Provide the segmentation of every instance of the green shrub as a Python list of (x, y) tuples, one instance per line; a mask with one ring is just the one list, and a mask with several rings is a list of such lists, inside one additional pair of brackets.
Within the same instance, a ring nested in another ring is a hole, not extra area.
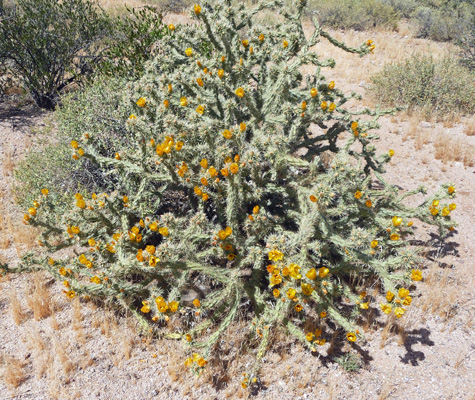
[[(414, 218), (438, 227), (442, 236), (454, 225), (450, 217), (454, 188), (445, 185), (415, 208), (404, 206), (404, 198), (424, 191), (423, 187), (404, 194), (383, 180), (384, 166), (395, 153), (377, 154), (371, 130), (384, 112), (347, 110), (344, 103), (359, 96), (342, 92), (335, 83), (326, 81), (321, 69), (335, 66), (334, 60), (321, 60), (311, 48), (323, 38), (342, 49), (362, 56), (372, 51), (371, 41), (352, 49), (334, 39), (314, 21), (315, 31), (307, 40), (300, 20), (306, 3), (299, 2), (296, 10), (284, 8), (279, 1), (259, 2), (251, 8), (229, 1), (204, 1), (191, 12), (197, 23), (180, 27), (163, 38), (160, 54), (148, 64), (143, 78), (120, 89), (115, 112), (98, 109), (102, 96), (89, 94), (63, 114), (61, 124), (76, 135), (70, 148), (77, 161), (87, 160), (111, 182), (107, 193), (79, 193), (58, 205), (60, 193), (43, 188), (25, 216), (25, 222), (40, 228), (45, 252), (26, 256), (20, 270), (43, 268), (68, 285), (67, 297), (79, 296), (100, 298), (131, 310), (147, 332), (182, 340), (193, 356), (184, 362), (199, 373), (213, 354), (212, 350), (239, 313), (249, 320), (249, 338), (258, 340), (256, 362), (243, 384), (254, 383), (272, 331), (282, 328), (314, 353), (337, 330), (344, 330), (350, 343), (365, 338), (356, 327), (371, 305), (364, 288), (379, 281), (387, 294), (381, 311), (401, 317), (412, 298), (404, 287), (421, 278), (418, 252), (409, 246)], [(266, 9), (282, 14), (284, 21), (268, 28), (254, 23), (254, 15)], [(168, 333), (163, 322), (172, 318), (178, 327), (176, 333)], [(315, 66), (313, 74), (302, 75), (301, 66)], [(318, 126), (318, 133), (310, 134), (310, 127)], [(361, 284), (352, 283), (356, 274)], [(338, 137), (346, 143), (338, 147)], [(56, 252), (69, 247), (69, 252)]]
[(53, 109), (57, 103), (59, 92), (70, 83), (74, 81), (78, 75), (82, 75), (90, 71), (91, 57), (97, 54), (98, 38), (105, 36), (109, 28), (108, 18), (89, 0), (65, 0), (61, 2), (57, 0), (18, 0), (16, 7), (6, 12), (0, 20), (0, 62), (6, 63), (11, 74), (22, 81), (39, 107)]
[(364, 30), (371, 29), (375, 27), (382, 27), (393, 30), (397, 28), (399, 18), (398, 14), (392, 6), (379, 0), (312, 0), (309, 9), (317, 13), (320, 23), (323, 25), (341, 29), (347, 29)]
[[(126, 83), (121, 79), (114, 79), (104, 76), (97, 76), (93, 83), (80, 90), (73, 92), (63, 97), (61, 107), (56, 110), (55, 117), (57, 128), (56, 139), (52, 144), (49, 139), (36, 144), (34, 148), (19, 165), (15, 172), (18, 184), (15, 190), (17, 200), (22, 206), (31, 203), (39, 189), (48, 186), (54, 193), (61, 193), (61, 197), (71, 195), (79, 191), (98, 192), (112, 190), (120, 183), (115, 179), (109, 179), (108, 171), (100, 170), (85, 157), (77, 161), (72, 158), (69, 142), (75, 138), (83, 137), (89, 132), (95, 132), (96, 143), (98, 151), (105, 156), (113, 156), (116, 152), (131, 148), (129, 133), (125, 128), (123, 122), (131, 113), (132, 107), (123, 101), (123, 93)], [(52, 132), (42, 132), (44, 136), (49, 137), (53, 136)]]
[(144, 71), (145, 63), (156, 55), (156, 52), (159, 48), (160, 39), (171, 31), (162, 21), (162, 14), (152, 7), (145, 7), (138, 10), (126, 8), (127, 15), (118, 17), (112, 22), (113, 28), (113, 33), (108, 40), (108, 48), (103, 52), (100, 60), (95, 68), (97, 73), (113, 77), (139, 78)]
[(412, 17), (414, 12), (417, 8), (420, 2), (416, 0), (381, 0), (385, 3), (393, 7), (401, 18), (406, 18), (408, 19)]
[(393, 63), (386, 66), (383, 71), (372, 77), (372, 84), (370, 91), (381, 104), (423, 108), (429, 113), (434, 113), (440, 116), (449, 113), (456, 113), (473, 114), (475, 110), (475, 76), (459, 64), (456, 58), (447, 58), (437, 61), (430, 56), (415, 55), (401, 63)]
[(465, 35), (469, 27), (470, 21), (475, 12), (475, 7), (472, 3), (456, 0), (448, 0), (437, 2), (440, 4), (430, 4), (427, 6), (418, 8), (414, 13), (412, 22), (415, 26), (415, 33), (417, 37), (428, 38), (437, 41), (454, 41)]
[(139, 10), (127, 9), (128, 14), (114, 19), (106, 14), (91, 0), (18, 0), (18, 7), (11, 9), (0, 22), (0, 64), (6, 72), (21, 82), (28, 90), (38, 106), (47, 109), (54, 109), (58, 102), (61, 91), (70, 83), (88, 78), (95, 79), (95, 73), (115, 77), (138, 78), (143, 72), (145, 63), (155, 55), (160, 39), (170, 31), (162, 21), (162, 15), (152, 8), (146, 7)]
[(464, 65), (472, 71), (475, 71), (475, 13), (474, 13), (468, 29), (466, 33), (457, 41), (460, 46), (462, 50), (460, 55), (462, 64)]

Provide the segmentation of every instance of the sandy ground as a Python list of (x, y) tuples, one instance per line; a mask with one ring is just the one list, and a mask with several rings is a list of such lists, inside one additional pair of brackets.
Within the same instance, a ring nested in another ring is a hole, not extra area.
[[(455, 219), (459, 225), (454, 234), (428, 254), (424, 269), (425, 280), (418, 285), (410, 310), (399, 322), (399, 332), (390, 329), (387, 319), (378, 319), (365, 333), (369, 342), (356, 345), (345, 344), (341, 351), (351, 350), (360, 360), (362, 367), (358, 373), (349, 373), (326, 355), (329, 346), (323, 346), (321, 358), (310, 356), (300, 346), (281, 337), (270, 346), (262, 370), (263, 388), (252, 395), (240, 388), (241, 374), (252, 361), (252, 351), (243, 351), (236, 359), (233, 352), (222, 351), (220, 364), (200, 377), (193, 376), (183, 364), (185, 356), (181, 344), (173, 341), (151, 339), (138, 334), (131, 319), (124, 316), (115, 316), (91, 303), (67, 300), (62, 292), (63, 287), (43, 274), (9, 276), (0, 280), (0, 399), (227, 399), (240, 398), (271, 399), (415, 399), (422, 400), (475, 399), (474, 267), (475, 251), (475, 167), (469, 162), (450, 160), (452, 151), (448, 148), (443, 160), (436, 160), (437, 141), (443, 134), (467, 151), (475, 144), (475, 137), (464, 134), (468, 119), (441, 122), (423, 121), (418, 115), (382, 118), (378, 148), (381, 153), (393, 148), (396, 153), (387, 170), (387, 180), (407, 190), (424, 183), (431, 193), (441, 182), (453, 182), (457, 189)], [(11, 191), (12, 178), (11, 171), (27, 148), (35, 144), (42, 127), (51, 117), (29, 104), (17, 108), (14, 97), (0, 99), (0, 199), (1, 221), (0, 260), (16, 264), (18, 257), (34, 242), (21, 223), (23, 214), (13, 202)], [(346, 57), (328, 77), (335, 80), (339, 87), (364, 93), (368, 74), (378, 70), (386, 62), (406, 57), (410, 51), (429, 51), (440, 55), (447, 51), (444, 46), (408, 38), (403, 32), (399, 34), (387, 33), (372, 33), (373, 40), (380, 43), (380, 53), (363, 60)], [(230, 328), (231, 346), (237, 346), (245, 330), (244, 324), (237, 323)], [(43, 298), (49, 307), (43, 318), (35, 319), (34, 310)], [(418, 238), (425, 241), (436, 231), (418, 228)], [(366, 34), (345, 34), (350, 42), (360, 43)], [(338, 50), (333, 56), (338, 62), (341, 55)], [(358, 62), (358, 72), (352, 73)], [(330, 50), (323, 45), (322, 52)]]

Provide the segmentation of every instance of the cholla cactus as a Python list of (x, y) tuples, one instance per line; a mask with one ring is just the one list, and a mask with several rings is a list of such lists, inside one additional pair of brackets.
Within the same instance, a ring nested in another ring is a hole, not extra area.
[[(322, 60), (312, 48), (323, 39), (344, 50), (364, 57), (375, 48), (370, 40), (357, 48), (350, 48), (331, 37), (314, 19), (314, 32), (306, 39), (300, 18), (306, 1), (299, 2), (294, 13), (281, 8), (280, 1), (258, 3), (252, 10), (223, 0), (202, 2), (191, 10), (196, 23), (185, 26), (170, 26), (171, 34), (161, 41), (161, 52), (140, 81), (130, 84), (124, 96), (132, 114), (123, 124), (127, 128), (122, 141), (113, 143), (113, 151), (103, 147), (100, 132), (90, 132), (71, 142), (76, 160), (84, 158), (117, 180), (115, 191), (108, 194), (77, 194), (59, 219), (54, 207), (54, 194), (45, 190), (25, 216), (27, 223), (43, 228), (42, 241), (49, 254), (37, 261), (67, 286), (67, 296), (91, 296), (109, 299), (132, 310), (147, 330), (162, 332), (160, 321), (171, 318), (201, 318), (189, 331), (170, 333), (169, 337), (181, 338), (194, 354), (185, 363), (198, 370), (205, 366), (213, 346), (233, 321), (240, 306), (247, 303), (253, 333), (261, 337), (256, 364), (243, 384), (254, 381), (272, 329), (283, 327), (314, 352), (332, 329), (325, 322), (345, 331), (349, 342), (364, 338), (357, 328), (357, 317), (371, 306), (364, 290), (365, 282), (380, 280), (388, 301), (375, 306), (400, 318), (411, 301), (407, 282), (421, 279), (417, 252), (408, 245), (414, 219), (438, 226), (443, 234), (454, 226), (449, 215), (456, 205), (442, 202), (455, 196), (453, 186), (446, 185), (414, 209), (403, 204), (405, 197), (425, 191), (422, 187), (400, 196), (397, 188), (383, 181), (383, 167), (395, 153), (378, 154), (371, 142), (375, 137), (370, 132), (383, 112), (366, 109), (356, 112), (344, 108), (345, 103), (358, 95), (343, 93), (335, 82), (327, 82), (320, 69), (334, 66), (334, 60)], [(283, 22), (270, 27), (253, 24), (256, 13), (268, 8), (283, 16)], [(55, 258), (56, 251), (70, 246), (76, 256)], [(314, 67), (315, 74), (304, 76), (301, 71), (306, 64)], [(309, 333), (302, 327), (311, 320), (318, 329)], [(357, 288), (349, 278), (357, 275), (361, 284)]]

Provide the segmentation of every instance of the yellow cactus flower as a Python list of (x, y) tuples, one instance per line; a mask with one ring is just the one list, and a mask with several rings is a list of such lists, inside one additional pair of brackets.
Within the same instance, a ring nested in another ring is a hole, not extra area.
[(284, 40), (282, 44), (283, 44), (283, 48), (287, 48), (288, 46), (288, 41), (286, 40)]
[(80, 146), (79, 145), (77, 141), (73, 140), (70, 142), (70, 143), (73, 148), (76, 149)]
[(346, 336), (348, 341), (353, 342), (357, 341), (356, 340), (356, 334), (352, 332), (348, 332)]
[(334, 81), (330, 81), (329, 85), (328, 83), (328, 88), (329, 90), (333, 90), (335, 87), (335, 83)]
[(404, 288), (400, 288), (398, 291), (398, 296), (402, 299), (406, 298), (409, 294), (409, 290), (408, 290)]
[(310, 284), (306, 283), (302, 283), (301, 285), (302, 291), (303, 294), (309, 296), (311, 295), (314, 290), (312, 286)]
[(193, 301), (193, 305), (197, 308), (201, 307), (201, 303), (199, 299), (194, 299)]
[(308, 279), (315, 280), (317, 276), (317, 273), (315, 268), (312, 268), (307, 272), (306, 276)]
[(276, 288), (276, 289), (273, 290), (273, 296), (277, 298), (280, 296), (280, 290)]
[(296, 306), (295, 304), (295, 308), (294, 306), (296, 312), (301, 312), (303, 308), (301, 304), (297, 304)]
[(421, 281), (422, 279), (422, 271), (413, 269), (411, 273), (411, 280), (416, 281)]
[(360, 199), (362, 196), (362, 194), (359, 190), (355, 192), (354, 196), (356, 199)]
[(138, 106), (142, 108), (146, 106), (146, 99), (142, 97), (138, 99), (136, 103)]
[(177, 301), (174, 301), (170, 302), (168, 306), (169, 306), (170, 311), (174, 313), (175, 312), (178, 310), (179, 304)]
[(193, 55), (193, 51), (192, 48), (188, 48), (185, 50), (185, 54), (189, 57)]
[(41, 189), (41, 191), (42, 195), (47, 196), (49, 192), (49, 190), (45, 188), (43, 189)]
[(330, 103), (329, 107), (329, 111), (332, 112), (336, 109), (336, 104), (334, 103)]
[(452, 211), (454, 211), (456, 209), (456, 205), (455, 203), (451, 203), (449, 206), (449, 210)]
[(309, 201), (316, 202), (319, 200), (315, 197), (317, 196), (311, 195), (310, 195), (309, 199), (311, 200)]
[(286, 293), (288, 298), (291, 299), (295, 298), (295, 297), (297, 293), (295, 289), (293, 288), (289, 288)]
[(311, 332), (310, 332), (306, 334), (306, 340), (308, 341), (312, 341), (314, 337), (314, 334)]
[(274, 249), (270, 251), (268, 255), (269, 260), (274, 261), (278, 261), (283, 259), (283, 253), (276, 249)]
[(323, 111), (325, 111), (327, 109), (328, 105), (326, 101), (322, 101), (324, 102), (321, 102), (320, 106)]
[(201, 6), (199, 5), (194, 5), (194, 11), (196, 15), (199, 15), (201, 12)]
[(393, 293), (390, 291), (388, 291), (386, 295), (386, 298), (388, 302), (392, 301), (392, 300), (394, 297), (394, 293)]
[(205, 169), (208, 167), (208, 162), (206, 158), (202, 159), (200, 162), (200, 166)]
[(396, 241), (400, 239), (400, 236), (398, 234), (394, 233), (390, 235), (390, 239), (393, 241)]
[(439, 213), (439, 210), (436, 208), (431, 208), (431, 210), (430, 210), (432, 215), (435, 216)]
[(142, 302), (143, 306), (141, 309), (141, 312), (144, 313), (149, 313), (151, 309), (148, 301), (144, 301)]
[(199, 105), (196, 109), (196, 112), (201, 115), (204, 113), (205, 109), (203, 105)]
[(455, 187), (453, 186), (449, 186), (448, 188), (448, 192), (449, 194), (453, 194), (455, 191)]
[(232, 163), (229, 168), (230, 172), (234, 174), (237, 174), (238, 170), (239, 172), (239, 167), (237, 163)]
[(315, 88), (313, 88), (310, 90), (310, 94), (312, 98), (315, 98), (318, 94), (318, 90)]
[(205, 84), (204, 83), (202, 79), (203, 78), (198, 77), (196, 80), (198, 85), (201, 87)]
[(224, 75), (224, 71), (223, 69), (219, 69), (217, 72), (217, 74), (220, 79), (222, 79)]
[(371, 200), (367, 200), (365, 203), (366, 207), (371, 208), (372, 206), (372, 202)]
[(159, 228), (159, 233), (163, 236), (167, 237), (169, 235), (169, 231), (167, 227), (163, 227)]
[(266, 39), (265, 38), (264, 34), (260, 34), (258, 38), (259, 41), (262, 42)]
[(163, 103), (166, 109), (167, 108), (169, 107), (169, 100), (165, 99), (163, 102)]
[(245, 93), (243, 88), (241, 87), (240, 87), (236, 89), (235, 94), (239, 97), (241, 98), (245, 96), (244, 95)]
[(174, 31), (175, 30), (175, 26), (172, 24), (170, 24), (169, 23), (168, 28), (170, 31)]
[(329, 271), (329, 269), (325, 267), (321, 267), (320, 269), (319, 267), (319, 277), (322, 278), (323, 278), (328, 275)]
[(394, 313), (396, 316), (398, 318), (402, 317), (403, 313), (404, 314), (406, 310), (404, 308), (400, 307), (396, 307), (394, 310)]
[(319, 315), (320, 317), (321, 318), (326, 318), (327, 314), (327, 313), (326, 311), (322, 311), (322, 313), (321, 311)]
[(443, 217), (450, 215), (450, 211), (449, 208), (445, 207), (442, 210), (442, 216), (445, 216)]
[(227, 130), (227, 129), (223, 131), (222, 134), (225, 137), (223, 138), (230, 139), (231, 139), (233, 135), (232, 134), (229, 130)]
[(396, 227), (400, 225), (401, 225), (402, 221), (402, 218), (401, 217), (393, 216), (392, 220), (392, 224)]
[(360, 303), (360, 308), (363, 309), (368, 309), (369, 307), (369, 302), (365, 302), (367, 303)]
[(187, 106), (188, 102), (187, 104), (187, 98), (185, 97), (181, 97), (180, 100), (180, 105), (184, 107)]
[(380, 306), (382, 311), (386, 314), (390, 314), (392, 310), (392, 308), (390, 304), (382, 304), (381, 302)]
[(149, 259), (149, 266), (151, 267), (155, 267), (160, 260), (159, 258), (153, 255), (151, 255)]
[(410, 305), (412, 301), (412, 297), (410, 296), (406, 296), (403, 301), (402, 304), (408, 306)]
[(99, 277), (95, 276), (94, 275), (91, 279), (90, 277), (90, 282), (92, 283), (99, 284), (101, 283), (101, 279)]
[(395, 153), (395, 151), (391, 149), (390, 149), (388, 153), (391, 158)]

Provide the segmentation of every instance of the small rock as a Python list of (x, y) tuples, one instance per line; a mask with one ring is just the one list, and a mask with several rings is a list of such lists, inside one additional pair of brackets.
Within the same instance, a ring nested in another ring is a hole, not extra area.
[(420, 124), (422, 128), (431, 128), (432, 126), (432, 124), (426, 121), (422, 121)]
[(367, 85), (365, 81), (362, 81), (359, 83), (359, 87), (361, 87), (365, 88)]

